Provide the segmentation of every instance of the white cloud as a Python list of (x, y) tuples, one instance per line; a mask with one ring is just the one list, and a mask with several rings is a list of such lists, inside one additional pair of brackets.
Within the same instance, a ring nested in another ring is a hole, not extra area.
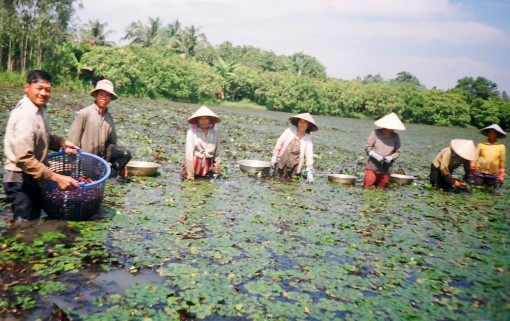
[(214, 46), (228, 40), (235, 45), (249, 45), (280, 54), (303, 52), (314, 56), (325, 65), (330, 76), (343, 79), (379, 73), (386, 78), (393, 78), (397, 72), (405, 70), (414, 74), (429, 87), (451, 88), (459, 78), (467, 75), (482, 76), (496, 82), (502, 88), (510, 89), (510, 82), (507, 75), (510, 65), (485, 49), (508, 53), (510, 48), (509, 32), (476, 20), (472, 8), (446, 0), (268, 0), (172, 0), (155, 0), (143, 2), (129, 0), (115, 1), (83, 0), (85, 9), (79, 14), (83, 22), (96, 19), (108, 23), (108, 28), (115, 31), (113, 40), (118, 42), (123, 35), (126, 27), (133, 21), (147, 22), (149, 17), (162, 19), (165, 25), (178, 19), (184, 26), (200, 27)]
[[(451, 58), (443, 57), (419, 56), (402, 56), (382, 57), (378, 55), (372, 55), (368, 54), (361, 57), (347, 53), (337, 55), (333, 58), (339, 63), (332, 62), (331, 66), (336, 70), (332, 71), (346, 75), (345, 79), (349, 80), (358, 77), (362, 78), (370, 74), (374, 75), (379, 74), (386, 80), (394, 79), (400, 71), (406, 71), (418, 77), (421, 83), (426, 84), (428, 88), (436, 87), (442, 89), (454, 88), (458, 80), (464, 77), (474, 77), (483, 76), (490, 80), (502, 79), (504, 83), (510, 83), (510, 68), (501, 69), (497, 66), (489, 63), (460, 56)], [(501, 91), (505, 88), (499, 88)]]

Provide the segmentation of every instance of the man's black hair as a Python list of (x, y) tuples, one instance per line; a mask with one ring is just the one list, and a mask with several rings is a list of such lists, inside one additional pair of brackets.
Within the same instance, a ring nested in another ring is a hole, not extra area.
[(46, 81), (50, 83), (52, 82), (52, 77), (48, 72), (41, 70), (33, 70), (31, 71), (30, 71), (27, 77), (26, 82), (28, 84), (36, 83), (42, 81)]

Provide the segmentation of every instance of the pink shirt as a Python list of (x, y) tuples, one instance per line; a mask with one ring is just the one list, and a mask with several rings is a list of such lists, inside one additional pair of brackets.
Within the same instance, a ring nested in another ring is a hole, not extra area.
[(391, 156), (393, 160), (389, 164), (383, 161), (379, 162), (371, 157), (369, 157), (368, 161), (366, 166), (368, 170), (383, 174), (387, 174), (392, 173), (394, 160), (396, 160), (400, 155), (400, 141), (398, 133), (392, 132), (387, 138), (383, 133), (383, 129), (377, 129), (372, 131), (367, 140), (367, 143), (365, 147), (367, 154), (371, 151), (375, 152), (383, 157)]

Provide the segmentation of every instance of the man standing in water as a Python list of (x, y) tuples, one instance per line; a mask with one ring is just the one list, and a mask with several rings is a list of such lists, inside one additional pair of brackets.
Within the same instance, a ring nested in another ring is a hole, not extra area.
[(45, 164), (49, 149), (56, 150), (60, 148), (71, 154), (76, 153), (73, 149), (79, 148), (74, 144), (50, 133), (45, 109), (47, 103), (51, 96), (52, 79), (49, 73), (39, 70), (34, 70), (29, 73), (26, 80), (25, 90), (26, 95), (20, 100), (10, 114), (5, 133), (4, 144), (4, 149), (6, 157), (3, 182), (6, 195), (10, 202), (14, 219), (27, 220), (37, 219), (41, 216), (42, 202), (42, 197), (40, 185), (44, 185), (47, 181), (54, 181), (61, 190), (68, 190), (80, 187), (77, 181), (71, 177), (58, 174), (49, 169)]
[(95, 98), (94, 104), (88, 106), (79, 111), (71, 126), (69, 133), (69, 140), (78, 145), (86, 152), (94, 154), (103, 158), (107, 161), (111, 163), (112, 177), (118, 176), (127, 177), (127, 170), (126, 166), (132, 156), (130, 152), (117, 144), (117, 137), (114, 120), (108, 110), (108, 106), (112, 100), (115, 100), (120, 97), (114, 92), (114, 84), (110, 81), (105, 79), (99, 81), (96, 86), (89, 94)]

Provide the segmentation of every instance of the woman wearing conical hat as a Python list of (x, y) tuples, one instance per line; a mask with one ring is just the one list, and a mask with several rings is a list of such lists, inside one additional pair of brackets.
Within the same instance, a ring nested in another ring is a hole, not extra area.
[[(436, 189), (443, 189), (447, 190), (460, 188), (466, 186), (466, 180), (471, 176), (470, 163), (478, 158), (476, 151), (476, 148), (472, 140), (459, 139), (454, 139), (450, 141), (450, 146), (442, 149), (439, 154), (435, 157), (431, 165), (430, 180), (431, 185)], [(453, 171), (460, 166), (464, 166), (464, 177), (462, 181), (453, 176)]]
[(220, 138), (218, 130), (214, 128), (216, 124), (220, 122), (220, 118), (211, 110), (205, 106), (201, 106), (188, 120), (191, 126), (187, 133), (185, 158), (183, 166), (182, 180), (193, 180), (198, 177), (208, 178), (212, 176), (216, 176), (220, 174)]
[(474, 185), (479, 186), (484, 185), (493, 188), (495, 192), (500, 185), (503, 184), (505, 175), (505, 166), (506, 150), (505, 145), (499, 142), (497, 138), (502, 138), (506, 137), (506, 132), (497, 124), (493, 124), (480, 130), (482, 134), (488, 137), (487, 141), (478, 144), (477, 149), (478, 160), (476, 162), (472, 162), (472, 167), (474, 179)]
[(313, 145), (310, 133), (319, 129), (311, 114), (307, 113), (302, 113), (290, 117), (289, 119), (291, 126), (285, 130), (279, 138), (274, 148), (271, 163), (274, 169), (273, 176), (288, 179), (292, 178), (297, 174), (302, 174), (303, 166), (306, 166), (306, 172), (307, 182), (311, 184), (314, 182), (313, 173)]
[(365, 170), (364, 184), (364, 188), (368, 189), (375, 185), (378, 188), (384, 188), (388, 185), (395, 161), (400, 155), (400, 140), (398, 135), (394, 130), (405, 130), (406, 128), (395, 113), (391, 113), (374, 122), (374, 125), (381, 128), (372, 131), (368, 138), (365, 148), (367, 155), (369, 156)]

